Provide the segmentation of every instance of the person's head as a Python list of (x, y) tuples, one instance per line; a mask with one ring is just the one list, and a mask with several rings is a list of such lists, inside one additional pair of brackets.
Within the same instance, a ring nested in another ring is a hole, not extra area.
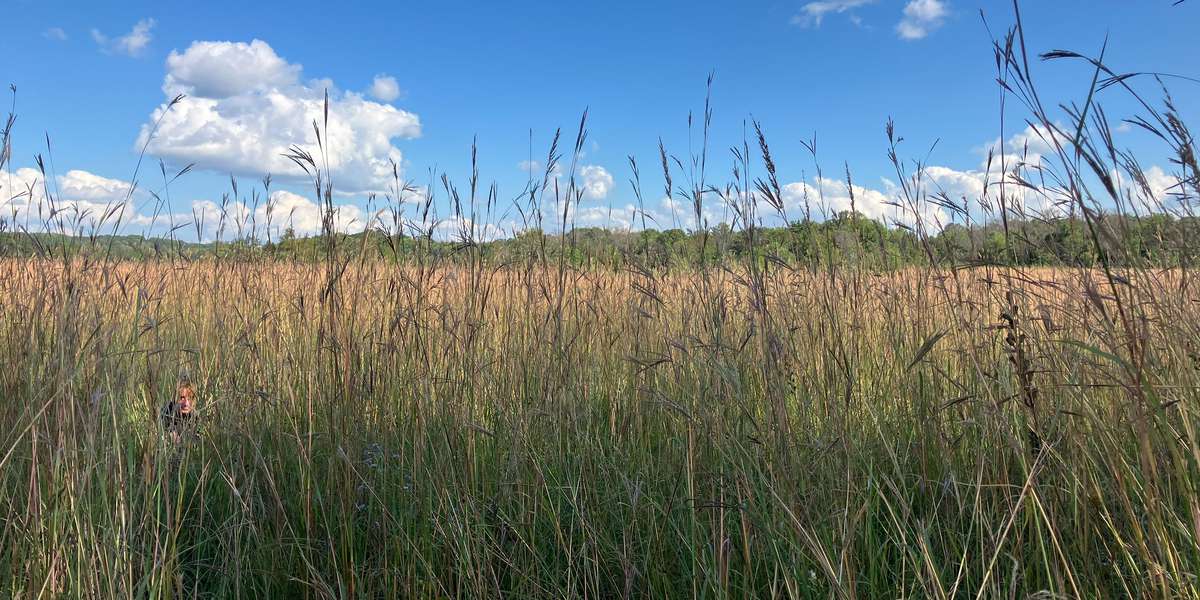
[(180, 414), (190, 414), (195, 410), (196, 394), (193, 385), (188, 382), (181, 382), (178, 387), (176, 401)]

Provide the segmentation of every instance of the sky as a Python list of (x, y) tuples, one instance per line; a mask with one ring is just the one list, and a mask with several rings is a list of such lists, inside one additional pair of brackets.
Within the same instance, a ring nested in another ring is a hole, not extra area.
[[(589, 133), (574, 174), (584, 193), (571, 215), (578, 226), (640, 227), (628, 158), (637, 158), (651, 227), (695, 227), (676, 199), (665, 198), (658, 143), (685, 165), (701, 139), (688, 114), (702, 114), (708, 75), (713, 73), (709, 179), (717, 183), (730, 179), (730, 149), (752, 141), (751, 121), (762, 123), (792, 211), (804, 192), (824, 193), (834, 209), (846, 207), (845, 169), (852, 171), (860, 211), (886, 221), (898, 178), (888, 160), (885, 125), (890, 117), (903, 139), (900, 154), (932, 165), (934, 183), (953, 195), (980, 194), (988, 148), (1015, 150), (1031, 138), (1021, 108), (1010, 101), (1003, 128), (991, 41), (1014, 23), (1011, 2), (954, 0), (877, 0), (549, 3), (392, 2), (378, 7), (305, 2), (71, 3), (54, 0), (6, 0), (0, 44), (0, 79), (17, 87), (10, 161), (0, 179), (0, 215), (11, 227), (37, 229), (39, 207), (45, 215), (49, 197), (93, 224), (137, 186), (122, 216), (121, 232), (132, 233), (213, 239), (221, 206), (275, 238), (287, 224), (303, 235), (320, 231), (320, 212), (310, 183), (284, 153), (292, 146), (315, 150), (312, 120), (321, 115), (326, 91), (331, 99), (327, 143), (339, 228), (352, 231), (375, 219), (396, 173), (417, 187), (403, 199), (419, 199), (431, 186), (442, 232), (454, 229), (440, 173), (465, 191), (475, 143), (481, 182), (495, 183), (499, 202), (491, 235), (507, 235), (522, 227), (511, 200), (542, 173), (553, 132), (563, 129), (561, 148), (569, 153), (584, 110)], [(1200, 2), (1066, 0), (1021, 3), (1022, 17), (1031, 54), (1061, 48), (1097, 55), (1107, 38), (1106, 62), (1118, 71), (1156, 71), (1200, 78), (1192, 39)], [(1043, 97), (1053, 102), (1083, 102), (1093, 73), (1081, 64), (1060, 61), (1033, 65)], [(1149, 136), (1121, 125), (1117, 142), (1135, 151), (1166, 182), (1171, 176), (1166, 154)], [(1200, 105), (1196, 82), (1166, 79), (1185, 121)], [(1113, 89), (1099, 96), (1115, 125), (1137, 108)], [(1133, 83), (1157, 100), (1156, 82), (1144, 77)], [(710, 225), (730, 216), (710, 199)], [(38, 182), (37, 155), (47, 167), (49, 186)], [(818, 140), (817, 162), (800, 142)], [(412, 203), (400, 203), (409, 218), (418, 218)], [(569, 159), (554, 176), (566, 182)], [(195, 166), (178, 179), (169, 179), (186, 164)], [(269, 173), (273, 183), (264, 194), (262, 179)]]

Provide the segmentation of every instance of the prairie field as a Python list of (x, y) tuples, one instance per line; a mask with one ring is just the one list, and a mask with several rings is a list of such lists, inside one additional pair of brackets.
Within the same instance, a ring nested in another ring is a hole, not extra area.
[[(156, 48), (156, 19), (142, 14), (124, 36), (107, 5), (89, 30), (34, 1), (11, 12), (14, 46), (34, 48), (8, 65), (48, 101), (19, 122), (16, 83), (0, 136), (0, 598), (838, 598), (1200, 598), (1200, 152), (1187, 124), (1200, 79), (1142, 63), (1194, 68), (1187, 16), (1197, 3), (1026, 3), (1043, 20), (1031, 32), (1098, 42), (1088, 54), (1029, 35), (1017, 1), (1000, 19), (962, 0), (823, 0), (746, 10), (741, 4), (502, 6), (372, 6), (369, 14), (322, 19), (320, 37), (256, 4), (166, 10)], [(546, 138), (520, 119), (558, 118), (589, 89), (612, 121), (603, 145), (589, 137), (589, 112)], [(708, 72), (702, 105), (652, 144), (679, 72)], [(114, 168), (97, 141), (135, 139), (128, 181), (89, 172)], [(703, 60), (727, 65), (734, 109), (713, 126), (715, 70)], [(420, 142), (422, 122), (384, 58), (408, 68), (432, 139)], [(813, 127), (847, 128), (847, 141), (819, 146), (842, 162), (833, 170), (795, 111)], [(43, 126), (55, 114), (80, 131), (69, 150)], [(961, 28), (978, 13), (987, 42), (971, 47)], [(770, 142), (749, 101), (784, 127)], [(955, 162), (934, 163), (942, 125)], [(443, 171), (450, 145), (470, 139), (469, 151)], [(850, 165), (872, 146), (881, 151), (860, 175)], [(327, 15), (330, 7), (298, 3), (293, 15)], [(258, 31), (274, 34), (295, 58), (280, 56)], [(496, 137), (527, 131), (527, 145), (497, 144)], [(1108, 51), (1110, 26), (1133, 52)], [(421, 180), (409, 149), (435, 164)], [(994, 120), (974, 110), (984, 96), (997, 105)], [(875, 118), (882, 139), (855, 138)], [(368, 28), (403, 23), (385, 36)]]
[[(1070, 597), (1196, 596), (1200, 545), (1200, 445), (1196, 438), (1200, 299), (1188, 270), (1008, 268), (865, 270), (733, 265), (692, 270), (592, 269), (562, 263), (489, 266), (481, 262), (327, 264), (260, 261), (103, 262), (18, 259), (0, 262), (0, 395), (0, 479), (0, 587), (6, 596), (205, 597), (1012, 597), (1041, 592)], [(198, 419), (180, 442), (163, 436), (157, 411), (182, 376), (198, 389)]]

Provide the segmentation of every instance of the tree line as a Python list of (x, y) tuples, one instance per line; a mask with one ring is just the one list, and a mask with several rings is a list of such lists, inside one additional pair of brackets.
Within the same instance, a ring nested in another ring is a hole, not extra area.
[[(424, 235), (373, 229), (360, 233), (335, 235), (339, 255), (390, 260), (452, 260), (465, 253), (494, 263), (522, 263), (540, 261), (618, 268), (631, 261), (652, 268), (688, 267), (758, 259), (797, 265), (833, 265), (856, 264), (885, 269), (928, 264), (1030, 266), (1095, 266), (1104, 261), (1116, 266), (1187, 266), (1197, 260), (1200, 218), (1158, 214), (1139, 216), (1109, 214), (1096, 217), (1091, 223), (1079, 218), (1024, 219), (973, 225), (954, 223), (925, 236), (903, 225), (891, 226), (847, 210), (823, 221), (806, 220), (779, 227), (732, 228), (724, 223), (694, 232), (678, 229), (625, 231), (594, 227), (575, 228), (563, 234), (530, 229), (499, 239), (475, 242), (467, 231), (444, 240)], [(75, 237), (65, 234), (0, 232), (0, 257), (58, 257), (101, 252), (115, 258), (135, 260), (172, 258), (197, 259), (207, 257), (294, 260), (321, 260), (329, 250), (326, 237), (301, 237), (288, 230), (280, 239), (263, 242), (251, 239), (196, 243), (132, 235)]]

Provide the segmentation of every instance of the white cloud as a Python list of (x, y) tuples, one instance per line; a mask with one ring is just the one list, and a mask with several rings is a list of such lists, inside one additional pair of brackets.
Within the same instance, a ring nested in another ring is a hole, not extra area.
[[(274, 235), (290, 226), (299, 234), (309, 235), (319, 233), (322, 228), (322, 208), (311, 199), (285, 190), (280, 190), (271, 193), (271, 227)], [(364, 214), (358, 206), (351, 204), (334, 205), (334, 228), (340, 232), (361, 231), (365, 225)], [(258, 220), (265, 225), (268, 218), (268, 206), (263, 206), (258, 208)]]
[(903, 10), (903, 19), (896, 25), (896, 30), (901, 39), (912, 40), (922, 39), (942, 25), (948, 13), (946, 0), (909, 0)]
[(937, 165), (925, 167), (923, 176), (949, 196), (955, 197), (979, 198), (984, 192), (984, 174), (978, 171), (960, 171), (946, 167)]
[(62, 28), (56, 27), (52, 27), (45, 30), (42, 35), (47, 39), (55, 41), (64, 41), (68, 39), (66, 32)]
[(1046, 156), (1056, 154), (1059, 147), (1067, 150), (1071, 147), (1072, 141), (1069, 136), (1063, 134), (1057, 125), (1053, 128), (1030, 124), (1021, 131), (1013, 134), (1002, 145), (999, 138), (994, 139), (988, 144), (984, 144), (974, 150), (984, 157), (981, 168), (987, 167), (987, 156), (990, 152), (992, 159), (991, 169), (995, 178), (999, 178), (1001, 163), (1009, 173), (1016, 167), (1021, 166), (1035, 169), (1046, 164)]
[[(142, 127), (137, 146), (145, 145), (156, 121), (162, 121), (149, 146), (149, 153), (179, 164), (196, 163), (197, 167), (223, 172), (257, 176), (272, 174), (280, 178), (306, 179), (304, 171), (283, 155), (292, 146), (300, 147), (321, 161), (326, 157), (333, 184), (338, 193), (357, 193), (385, 190), (392, 179), (392, 162), (403, 165), (401, 152), (391, 141), (419, 137), (421, 130), (418, 115), (369, 100), (354, 92), (341, 92), (328, 80), (301, 81), (302, 66), (286, 62), (265, 41), (246, 42), (195, 42), (184, 52), (173, 51), (167, 60), (163, 90), (169, 99), (180, 93), (190, 96), (169, 110), (164, 102)], [(328, 130), (322, 132), (325, 152), (319, 151), (312, 123), (325, 121), (325, 90), (329, 90)]]
[(1175, 174), (1167, 172), (1157, 165), (1143, 169), (1140, 173), (1140, 180), (1132, 176), (1127, 172), (1112, 172), (1111, 175), (1116, 183), (1123, 191), (1123, 197), (1134, 203), (1134, 208), (1139, 212), (1166, 212), (1178, 215), (1179, 205), (1194, 205), (1197, 199), (1194, 187), (1188, 185)]
[[(991, 154), (991, 163), (985, 157), (977, 170), (962, 171), (938, 166), (925, 167), (923, 174), (929, 193), (941, 192), (960, 206), (965, 203), (974, 218), (998, 218), (1000, 185), (1004, 184), (1004, 193), (1009, 209), (1024, 215), (1061, 216), (1070, 212), (1075, 197), (1062, 186), (1061, 162), (1057, 155), (1059, 146), (1070, 155), (1072, 146), (1069, 132), (1064, 133), (1059, 126), (1027, 125), (1024, 129), (1012, 135), (1002, 145), (999, 138), (978, 148), (979, 154)], [(1126, 172), (1113, 170), (1111, 175), (1124, 199), (1133, 200), (1139, 209), (1158, 211), (1177, 205), (1183, 190), (1177, 186), (1179, 179), (1156, 165), (1142, 170), (1143, 181), (1137, 181)], [(1089, 171), (1084, 170), (1081, 183), (1086, 186), (1099, 185)], [(980, 201), (987, 191), (986, 203)], [(992, 189), (984, 190), (985, 183)]]
[[(689, 230), (697, 229), (697, 222), (694, 207), (690, 201), (676, 198), (661, 197), (658, 201), (656, 206), (652, 205), (646, 209), (647, 225), (652, 228), (665, 229), (683, 228)], [(722, 222), (729, 222), (732, 217), (729, 208), (722, 203), (707, 200), (701, 208), (700, 214), (701, 224), (712, 226)], [(641, 226), (641, 212), (636, 215), (636, 224)]]
[[(884, 179), (884, 190), (870, 188), (857, 184), (853, 184), (853, 204), (851, 198), (851, 189), (844, 180), (821, 177), (806, 181), (788, 183), (782, 187), (785, 212), (789, 219), (797, 220), (804, 217), (807, 208), (809, 216), (816, 220), (833, 217), (839, 213), (849, 211), (853, 205), (854, 210), (868, 218), (889, 224), (900, 223), (911, 226), (919, 222), (925, 227), (932, 230), (939, 229), (948, 222), (946, 213), (937, 206), (929, 203), (922, 197), (916, 207), (905, 205), (897, 185)], [(776, 212), (760, 198), (759, 214), (765, 218), (773, 218)], [(926, 188), (923, 192), (932, 194), (935, 190)]]
[[(81, 170), (71, 170), (55, 179), (49, 187), (51, 201), (47, 198), (40, 172), (32, 168), (19, 168), (12, 172), (0, 172), (0, 217), (5, 229), (22, 228), (34, 231), (63, 229), (69, 233), (110, 233), (120, 212), (121, 203), (130, 198), (131, 182), (108, 178)], [(195, 232), (198, 224), (205, 242), (219, 237), (226, 239), (253, 234), (260, 239), (278, 239), (289, 226), (300, 236), (320, 233), (322, 226), (322, 207), (309, 198), (286, 190), (274, 190), (267, 201), (252, 207), (240, 201), (225, 201), (224, 206), (211, 200), (194, 200), (183, 212), (172, 214), (164, 211), (154, 217), (151, 205), (153, 199), (147, 191), (135, 190), (122, 218), (122, 233), (129, 226), (142, 226), (162, 234), (170, 224), (183, 225), (186, 231)], [(357, 232), (365, 228), (367, 217), (361, 208), (353, 204), (334, 204), (334, 224), (338, 232)]]
[(236, 231), (244, 226), (248, 226), (252, 212), (242, 202), (228, 203), (223, 206), (210, 200), (198, 200), (192, 201), (190, 219), (200, 241), (208, 242), (217, 239), (229, 239), (231, 232), (243, 233)]
[(1176, 176), (1166, 172), (1160, 167), (1156, 166), (1152, 166), (1142, 172), (1153, 198), (1164, 199), (1186, 193), (1186, 188), (1180, 185), (1182, 181)]
[[(854, 184), (851, 189), (843, 180), (823, 177), (814, 179), (817, 195), (810, 191), (810, 197), (823, 198), (824, 208), (831, 216), (837, 213), (850, 210), (852, 205), (856, 211), (872, 219), (880, 219), (893, 215), (897, 209), (887, 204), (892, 199), (883, 192)], [(853, 190), (853, 203), (850, 197)]]
[[(829, 14), (840, 14), (875, 2), (877, 0), (820, 0), (805, 4), (801, 9), (801, 13), (792, 17), (791, 23), (805, 27), (819, 27), (822, 23), (825, 16)], [(856, 21), (857, 25), (861, 21)]]
[(582, 208), (575, 212), (573, 216), (576, 227), (598, 227), (626, 231), (633, 229), (635, 225), (640, 226), (639, 213), (636, 207), (630, 203), (619, 207), (608, 207), (594, 206)]
[[(248, 206), (243, 202), (226, 201), (224, 206), (211, 200), (196, 200), (191, 203), (191, 214), (183, 216), (199, 225), (200, 234), (204, 241), (252, 236), (264, 241), (268, 236), (274, 240), (279, 240), (289, 227), (299, 236), (309, 236), (319, 234), (322, 229), (323, 208), (308, 197), (285, 190), (277, 190), (271, 193), (269, 200), (254, 207)], [(362, 208), (352, 204), (335, 204), (334, 209), (334, 227), (337, 232), (350, 233), (362, 231), (367, 223)]]
[(248, 43), (196, 41), (182, 54), (175, 50), (170, 53), (166, 61), (167, 74), (163, 86), (164, 91), (169, 97), (180, 93), (211, 99), (223, 99), (297, 85), (302, 66), (290, 64), (276, 54), (268, 44), (259, 40)]
[[(308, 235), (320, 231), (322, 226), (322, 219), (321, 208), (313, 201), (305, 197), (291, 192), (281, 190), (271, 193), (271, 199), (272, 207), (270, 216), (272, 229), (282, 230), (290, 227), (300, 234)], [(267, 211), (264, 207), (263, 212), (264, 222), (267, 217)]]
[[(145, 199), (141, 193), (131, 194), (132, 183), (104, 177), (82, 170), (70, 170), (54, 179), (49, 186), (49, 197), (40, 172), (34, 168), (23, 167), (11, 172), (0, 173), (0, 218), (7, 228), (19, 227), (34, 231), (49, 229), (57, 231), (61, 228), (71, 233), (83, 233), (102, 226), (107, 233), (120, 214), (121, 203), (130, 198), (135, 201)], [(134, 205), (125, 205), (122, 225), (149, 225), (152, 218), (136, 212)]]
[(394, 77), (381, 74), (375, 76), (369, 90), (369, 94), (376, 99), (385, 102), (390, 102), (400, 98), (401, 92), (397, 81)]
[(131, 188), (130, 182), (103, 177), (83, 170), (70, 170), (64, 175), (57, 178), (58, 184), (57, 193), (66, 199), (86, 200), (100, 202), (105, 202), (119, 200), (129, 193)]
[[(921, 226), (932, 235), (953, 221), (962, 221), (963, 215), (934, 203), (943, 197), (968, 212), (975, 223), (998, 218), (998, 184), (1003, 176), (995, 163), (991, 173), (981, 169), (960, 170), (940, 165), (924, 166), (918, 178), (912, 174), (907, 184), (913, 200), (907, 200), (901, 186), (885, 178), (877, 188), (857, 183), (853, 186), (854, 208), (867, 218), (890, 225)], [(819, 222), (851, 208), (850, 190), (844, 180), (824, 177), (788, 183), (782, 186), (785, 215), (794, 223), (807, 214)], [(1119, 182), (1125, 196), (1134, 200), (1139, 209), (1161, 211), (1180, 202), (1179, 178), (1153, 165), (1143, 171), (1146, 189), (1126, 175)], [(1036, 189), (1014, 184), (1011, 177), (1005, 193), (1008, 209), (1015, 215), (1050, 217), (1066, 216), (1068, 209), (1063, 192), (1049, 185)], [(641, 212), (631, 204), (610, 207), (572, 204), (567, 209), (568, 223), (580, 227), (602, 227), (625, 230), (641, 228)], [(664, 197), (647, 207), (647, 224), (657, 229), (680, 228), (692, 230), (696, 227), (694, 208), (688, 201)], [(1034, 131), (1026, 130), (1011, 137), (1005, 145), (1011, 152), (1028, 144), (1034, 160), (1041, 161), (1041, 154), (1032, 150), (1048, 151), (1049, 147)], [(709, 196), (701, 210), (701, 219), (710, 226), (732, 220), (732, 212)], [(756, 194), (758, 219), (767, 226), (779, 226), (778, 212)], [(547, 206), (547, 227), (554, 228), (562, 217), (563, 205)]]
[[(1022, 131), (1011, 136), (1007, 144), (1007, 151), (1024, 155), (1027, 151), (1029, 157), (1035, 157), (1039, 162), (1044, 155), (1056, 152), (1058, 147), (1069, 148), (1072, 142), (1070, 138), (1062, 134), (1057, 125), (1053, 128), (1030, 124)], [(1032, 158), (1026, 160), (1030, 163), (1034, 162)]]
[[(582, 205), (572, 202), (566, 206), (566, 229), (574, 228), (595, 227), (618, 230), (628, 230), (641, 226), (640, 211), (632, 204), (614, 206), (594, 205)], [(559, 231), (562, 223), (564, 207), (562, 201), (546, 207), (542, 224), (548, 231)], [(650, 208), (647, 212), (647, 227), (652, 228), (671, 228), (673, 221), (669, 214)], [(690, 227), (694, 219), (687, 219), (687, 227)], [(710, 216), (706, 210), (705, 217)]]
[(498, 225), (489, 223), (477, 223), (466, 217), (451, 217), (434, 222), (430, 221), (422, 223), (413, 222), (413, 225), (428, 233), (432, 227), (432, 237), (437, 240), (448, 241), (465, 241), (470, 238), (477, 242), (490, 242), (505, 236), (507, 232)]
[[(853, 185), (854, 208), (867, 218), (891, 225), (920, 226), (931, 235), (952, 222), (964, 220), (962, 212), (941, 206), (945, 200), (967, 212), (975, 223), (999, 218), (998, 185), (1005, 176), (999, 170), (998, 161), (993, 161), (990, 172), (983, 168), (962, 170), (940, 165), (926, 166), (906, 182), (911, 200), (897, 183), (887, 179), (874, 187), (857, 183)], [(850, 189), (844, 180), (824, 177), (803, 181), (795, 181), (782, 186), (785, 215), (793, 222), (802, 219), (806, 214), (819, 221), (851, 209)], [(1065, 216), (1069, 210), (1065, 194), (1050, 183), (1032, 189), (1016, 184), (1010, 175), (1005, 193), (1009, 214), (1049, 218)], [(1139, 208), (1161, 211), (1180, 202), (1179, 178), (1155, 166), (1144, 170), (1145, 188), (1126, 175), (1119, 184), (1125, 196), (1134, 200)], [(640, 228), (641, 212), (631, 204), (610, 207), (572, 203), (566, 207), (568, 225), (626, 230)], [(1016, 166), (1016, 154), (1025, 154), (1025, 176), (1036, 187), (1043, 183), (1028, 176), (1029, 168), (1043, 164), (1043, 156), (1051, 151), (1050, 134), (1039, 135), (1039, 130), (1028, 128), (1008, 138), (1004, 145), (1010, 171)], [(664, 197), (646, 207), (648, 225), (657, 229), (680, 228), (693, 231), (696, 226), (694, 207), (686, 200)], [(711, 226), (733, 219), (732, 211), (710, 195), (701, 210), (701, 220)], [(756, 219), (769, 226), (781, 225), (777, 211), (756, 194)], [(559, 225), (564, 208), (561, 201), (546, 207), (544, 224), (551, 231)]]
[[(595, 165), (583, 165), (578, 167), (574, 178), (575, 192), (581, 194), (581, 200), (604, 200), (614, 188), (615, 182), (613, 177), (603, 166)], [(571, 183), (568, 179), (561, 163), (557, 163), (553, 166), (545, 192), (547, 199), (551, 199), (556, 193), (564, 199), (567, 195)], [(518, 163), (518, 168), (523, 171), (531, 173), (537, 178), (541, 177), (543, 168), (540, 162), (536, 161), (523, 160)], [(561, 209), (554, 214), (561, 216)]]
[(587, 165), (582, 167), (580, 171), (581, 180), (581, 185), (583, 189), (583, 198), (592, 200), (601, 200), (607, 197), (614, 185), (614, 180), (610, 173), (602, 166), (594, 165)]
[(129, 33), (111, 40), (107, 35), (93, 28), (91, 32), (92, 37), (105, 53), (118, 53), (133, 57), (140, 56), (153, 38), (151, 31), (157, 23), (153, 18), (147, 18), (138, 21)]

